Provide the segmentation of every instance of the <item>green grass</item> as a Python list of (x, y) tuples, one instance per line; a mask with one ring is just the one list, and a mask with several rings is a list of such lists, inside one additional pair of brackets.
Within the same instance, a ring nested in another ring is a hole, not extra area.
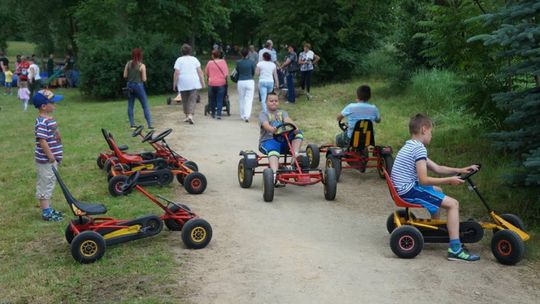
[(36, 45), (32, 43), (27, 42), (15, 41), (9, 41), (8, 40), (7, 45), (8, 46), (6, 50), (7, 56), (10, 61), (10, 66), (13, 71), (14, 67), (14, 64), (16, 60), (16, 55), (18, 54), (22, 55), (29, 56), (35, 52)]
[[(0, 126), (2, 157), (2, 174), (0, 178), (0, 220), (2, 227), (0, 238), (0, 289), (2, 293), (2, 301), (12, 302), (67, 303), (91, 302), (108, 303), (159, 303), (178, 302), (179, 288), (179, 267), (171, 250), (171, 243), (179, 243), (180, 234), (166, 231), (155, 237), (108, 248), (104, 259), (91, 265), (81, 265), (72, 259), (69, 248), (63, 236), (67, 220), (59, 223), (42, 222), (35, 197), (35, 167), (33, 159), (34, 141), (33, 126), (37, 111), (32, 107), (24, 113), (19, 102), (14, 96), (0, 96), (1, 115)], [(97, 168), (95, 160), (98, 153), (106, 148), (105, 142), (100, 133), (100, 128), (105, 127), (113, 133), (118, 142), (128, 144), (132, 150), (138, 151), (150, 148), (131, 137), (128, 127), (125, 101), (115, 102), (99, 102), (82, 99), (77, 90), (57, 90), (56, 94), (65, 94), (65, 99), (58, 106), (54, 115), (58, 122), (65, 149), (65, 159), (60, 168), (60, 173), (75, 197), (81, 200), (104, 203), (108, 208), (108, 215), (127, 219), (151, 213), (160, 215), (160, 209), (137, 192), (126, 197), (114, 198), (108, 194), (105, 173)], [(66, 218), (73, 218), (60, 190), (57, 186), (52, 201), (53, 207), (62, 210), (67, 214)], [(173, 197), (175, 187), (171, 186), (158, 189), (152, 187), (151, 192)], [(151, 105), (163, 104), (164, 97), (150, 97)], [(139, 122), (144, 122), (140, 109), (135, 113)]]

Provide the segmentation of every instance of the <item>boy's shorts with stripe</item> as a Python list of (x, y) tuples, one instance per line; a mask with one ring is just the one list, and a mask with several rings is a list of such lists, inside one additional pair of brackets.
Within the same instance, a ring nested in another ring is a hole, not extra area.
[(426, 186), (415, 184), (415, 186), (405, 194), (399, 196), (408, 203), (418, 204), (427, 209), (431, 215), (437, 213), (445, 196), (445, 194), (434, 189), (433, 186)]
[[(288, 145), (286, 140), (283, 140), (283, 142), (278, 141), (273, 138), (260, 142), (259, 150), (266, 155), (270, 156), (271, 155), (275, 155), (279, 157), (280, 154), (284, 154), (289, 153)], [(289, 133), (289, 140), (291, 141), (295, 139), (303, 139), (303, 135), (301, 131), (297, 132), (299, 134)]]

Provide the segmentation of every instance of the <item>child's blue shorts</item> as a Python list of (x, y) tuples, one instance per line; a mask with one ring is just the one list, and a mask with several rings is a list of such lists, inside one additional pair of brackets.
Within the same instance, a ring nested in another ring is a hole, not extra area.
[(433, 186), (425, 186), (417, 184), (405, 194), (399, 196), (404, 200), (410, 203), (418, 204), (427, 209), (430, 214), (434, 214), (437, 213), (444, 198), (445, 194), (434, 189)]
[[(260, 143), (259, 149), (262, 153), (266, 155), (275, 154), (279, 153), (280, 154), (285, 154), (289, 152), (287, 141), (280, 142), (276, 140), (273, 138), (271, 138)], [(303, 139), (303, 136), (301, 131), (297, 133), (299, 134), (289, 133), (289, 140), (291, 141), (294, 139)], [(273, 152), (275, 153), (270, 153)]]

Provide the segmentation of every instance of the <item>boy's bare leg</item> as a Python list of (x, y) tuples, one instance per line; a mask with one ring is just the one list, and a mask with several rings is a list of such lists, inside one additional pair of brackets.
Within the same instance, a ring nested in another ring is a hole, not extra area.
[(446, 195), (441, 204), (441, 207), (447, 209), (447, 227), (449, 235), (449, 239), (459, 239), (459, 202), (455, 199)]
[(279, 160), (277, 156), (270, 156), (268, 157), (269, 161), (269, 167), (273, 170), (274, 174), (277, 172), (279, 165)]
[[(440, 219), (440, 208), (435, 214), (431, 214), (431, 218), (434, 219)], [(434, 190), (435, 190), (442, 193), (442, 189), (441, 188), (437, 186), (433, 186)]]
[(49, 199), (39, 199), (40, 208), (43, 210), (44, 209), (46, 209), (50, 207)]
[(302, 140), (300, 139), (294, 139), (291, 144), (294, 151), (294, 154), (297, 155), (299, 153), (302, 142)]

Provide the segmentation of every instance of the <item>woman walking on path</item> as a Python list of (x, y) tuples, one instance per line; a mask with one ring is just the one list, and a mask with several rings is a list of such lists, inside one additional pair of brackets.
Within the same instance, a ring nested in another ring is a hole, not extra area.
[(127, 81), (128, 95), (128, 114), (130, 125), (132, 129), (136, 128), (134, 120), (134, 106), (135, 98), (138, 98), (143, 109), (144, 115), (149, 129), (153, 129), (150, 111), (147, 96), (145, 91), (144, 84), (147, 80), (146, 67), (142, 62), (143, 58), (142, 50), (139, 48), (134, 48), (132, 51), (132, 59), (126, 63), (123, 75)]
[(320, 57), (314, 53), (311, 49), (311, 45), (308, 43), (304, 43), (304, 50), (299, 54), (299, 58), (298, 63), (300, 64), (301, 78), (301, 88), (306, 91), (306, 96), (311, 99), (310, 91), (311, 83), (311, 79), (314, 67), (314, 66), (320, 59)]
[(253, 78), (255, 71), (255, 64), (249, 57), (249, 53), (248, 49), (243, 48), (241, 52), (243, 59), (237, 61), (236, 66), (236, 70), (238, 74), (238, 80), (237, 87), (239, 99), (239, 106), (240, 118), (248, 123), (251, 115), (255, 84)]
[(204, 77), (199, 60), (191, 55), (192, 51), (192, 47), (187, 44), (183, 44), (181, 48), (182, 56), (177, 59), (174, 65), (173, 87), (173, 91), (180, 91), (185, 117), (184, 121), (192, 124), (194, 123), (193, 116), (195, 111), (195, 107), (198, 94), (198, 90), (205, 87)]
[(262, 55), (263, 61), (259, 61), (256, 68), (255, 73), (259, 78), (259, 94), (261, 99), (261, 103), (263, 112), (267, 112), (266, 101), (266, 97), (268, 93), (273, 91), (274, 87), (277, 91), (279, 84), (277, 73), (277, 69), (276, 64), (271, 61), (271, 56), (269, 52), (264, 52)]
[(206, 64), (205, 73), (208, 78), (208, 92), (209, 106), (212, 118), (221, 119), (222, 114), (223, 102), (226, 91), (228, 68), (226, 61), (224, 59), (220, 59), (221, 52), (214, 48), (211, 53), (212, 59)]

